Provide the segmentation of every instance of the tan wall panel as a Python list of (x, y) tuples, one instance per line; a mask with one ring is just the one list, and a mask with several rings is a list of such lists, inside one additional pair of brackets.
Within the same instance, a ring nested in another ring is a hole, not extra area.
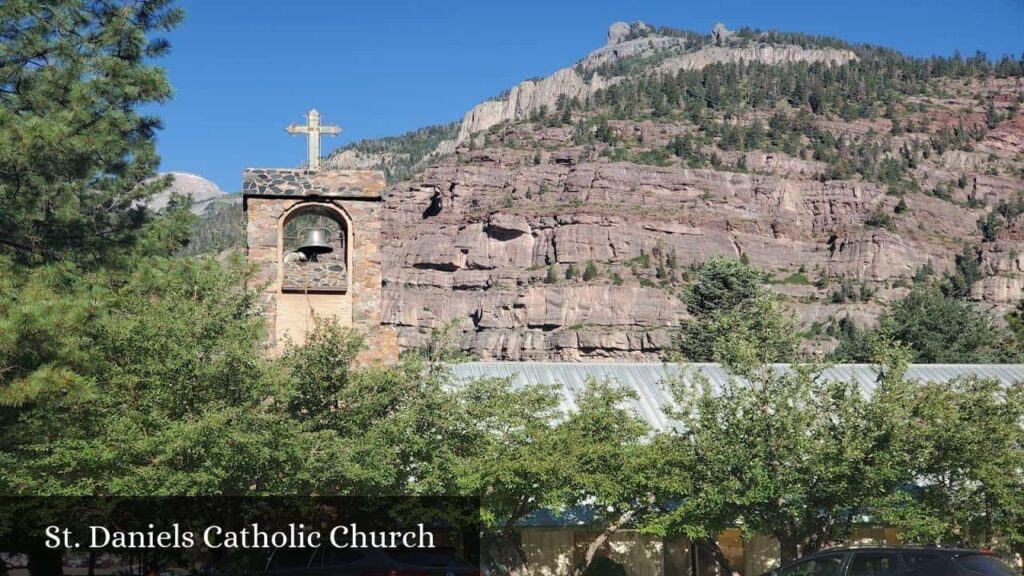
[(522, 544), (527, 560), (537, 575), (542, 576), (564, 576), (571, 573), (573, 558), (573, 531), (569, 529), (545, 529), (535, 528), (522, 530)]
[(625, 567), (629, 576), (664, 576), (664, 545), (660, 537), (640, 533), (633, 530), (620, 530), (610, 537), (611, 558)]
[(742, 570), (744, 565), (745, 555), (745, 545), (743, 540), (741, 531), (738, 529), (727, 529), (718, 535), (718, 543), (724, 555), (734, 570)]
[(691, 569), (690, 544), (688, 540), (684, 537), (680, 537), (675, 539), (664, 542), (665, 549), (664, 560), (664, 576), (690, 576)]
[(745, 542), (744, 551), (743, 573), (747, 575), (754, 575), (761, 574), (779, 566), (780, 550), (778, 541), (770, 536), (760, 535)]
[(281, 348), (286, 339), (296, 343), (303, 342), (306, 336), (314, 328), (314, 317), (334, 317), (343, 325), (352, 326), (352, 298), (350, 294), (322, 294), (278, 293), (277, 300), (276, 343)]

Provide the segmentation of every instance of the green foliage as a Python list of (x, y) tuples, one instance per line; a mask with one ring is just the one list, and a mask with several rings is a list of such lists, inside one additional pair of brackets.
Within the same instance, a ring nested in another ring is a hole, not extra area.
[(782, 279), (781, 282), (782, 284), (793, 285), (810, 285), (811, 283), (805, 274), (800, 272), (795, 272)]
[(865, 224), (867, 227), (876, 228), (883, 228), (891, 230), (894, 228), (893, 220), (891, 214), (880, 207), (866, 219)]
[(909, 208), (905, 200), (905, 197), (901, 195), (898, 202), (894, 208), (894, 214), (903, 214), (908, 212)]
[[(697, 378), (695, 388), (676, 382), (682, 428), (653, 435), (626, 407), (631, 395), (606, 382), (589, 382), (571, 413), (561, 412), (559, 392), (550, 386), (518, 387), (505, 379), (455, 383), (444, 363), (465, 359), (453, 324), (433, 334), (430, 345), (389, 366), (358, 366), (362, 339), (336, 322), (319, 318), (303, 345), (289, 345), (281, 358), (265, 355), (265, 327), (248, 266), (236, 259), (168, 258), (168, 254), (216, 252), (240, 242), (242, 214), (234, 205), (212, 212), (194, 229), (185, 200), (174, 198), (161, 219), (136, 206), (163, 182), (142, 183), (156, 168), (152, 134), (158, 123), (132, 110), (164, 99), (169, 91), (159, 71), (144, 64), (166, 48), (147, 34), (173, 25), (180, 16), (163, 2), (113, 3), (63, 0), (41, 8), (25, 2), (0, 4), (3, 38), (18, 38), (0, 46), (0, 225), (0, 489), (2, 494), (480, 494), (493, 574), (515, 572), (526, 559), (515, 535), (519, 522), (535, 511), (591, 504), (604, 537), (625, 524), (711, 543), (726, 526), (776, 535), (787, 558), (845, 537), (854, 516), (890, 521), (921, 541), (990, 546), (1000, 536), (1018, 551), (1024, 544), (1020, 445), (1024, 392), (974, 380), (947, 386), (904, 383), (905, 361), (999, 361), (1018, 357), (1008, 349), (1009, 337), (973, 306), (958, 300), (981, 275), (976, 251), (965, 250), (944, 292), (919, 288), (881, 319), (881, 329), (861, 334), (846, 320), (839, 327), (850, 357), (884, 364), (871, 399), (851, 383), (827, 381), (815, 365), (779, 371), (767, 363), (796, 359), (795, 324), (749, 261), (713, 258), (700, 267), (686, 301), (691, 315), (675, 341), (675, 353), (688, 359), (722, 361), (735, 376), (720, 390)], [(1013, 64), (984, 59), (912, 60), (882, 50), (855, 47), (862, 60), (845, 67), (797, 64), (776, 69), (742, 62), (615, 82), (587, 105), (606, 109), (575, 126), (577, 141), (608, 144), (613, 158), (661, 164), (673, 153), (687, 167), (721, 163), (703, 147), (782, 150), (794, 155), (806, 143), (836, 178), (856, 174), (888, 184), (894, 194), (914, 191), (909, 175), (923, 150), (911, 147), (889, 154), (887, 136), (837, 137), (817, 128), (812, 113), (869, 118), (939, 77), (1013, 73)], [(455, 124), (345, 148), (382, 157), (390, 179), (407, 177), (431, 160), (437, 143), (454, 135)], [(607, 121), (612, 117), (677, 115), (686, 114), (701, 127), (656, 150), (630, 151)], [(731, 114), (744, 107), (775, 107), (780, 100), (802, 110), (744, 126), (703, 116), (707, 110)], [(652, 284), (637, 269), (652, 270), (666, 283), (677, 279), (677, 256), (657, 251), (631, 262), (641, 285)], [(562, 99), (533, 118), (548, 125), (571, 122), (583, 103)], [(736, 41), (829, 45), (829, 39), (744, 31)], [(968, 146), (977, 130), (959, 127), (934, 135), (931, 148)], [(843, 300), (870, 298), (869, 286), (843, 283)], [(621, 575), (622, 567), (597, 559), (584, 573)], [(1020, 215), (1015, 203), (995, 208), (996, 227)], [(626, 75), (668, 55), (615, 64)], [(25, 55), (37, 46), (61, 65), (47, 66)], [(589, 282), (599, 276), (598, 264), (587, 261), (581, 276)], [(782, 282), (808, 283), (803, 269)], [(576, 264), (568, 264), (565, 279), (580, 277)], [(58, 34), (72, 24), (88, 34)], [(543, 282), (560, 280), (552, 264)]]
[(149, 62), (169, 51), (167, 41), (152, 34), (173, 29), (183, 17), (181, 9), (170, 8), (170, 0), (116, 1), (62, 0), (44, 4), (16, 1), (0, 3), (3, 40), (0, 44), (0, 225), (0, 254), (7, 254), (24, 263), (54, 262), (64, 258), (89, 265), (118, 258), (134, 244), (150, 216), (141, 201), (166, 187), (167, 179), (153, 179), (159, 162), (155, 149), (155, 133), (161, 123), (156, 117), (138, 112), (141, 107), (167, 101), (172, 93), (162, 70)]
[[(1010, 335), (994, 323), (991, 317), (974, 304), (948, 296), (935, 286), (917, 286), (880, 317), (877, 332), (883, 333), (909, 347), (912, 352), (912, 361), (922, 363), (984, 363), (1016, 361), (1019, 354), (1010, 344)], [(873, 331), (862, 333), (853, 331), (841, 340), (833, 356), (840, 361), (864, 362), (870, 359), (864, 340), (876, 337)]]
[[(848, 120), (879, 115), (881, 105), (890, 106), (905, 96), (929, 91), (931, 80), (961, 73), (942, 66), (944, 59), (930, 60), (909, 58), (892, 52), (875, 51), (870, 58), (849, 62), (840, 68), (813, 63), (790, 63), (782, 66), (755, 62), (715, 63), (697, 70), (682, 70), (674, 73), (629, 75), (636, 65), (644, 62), (633, 58), (632, 67), (618, 66), (600, 73), (628, 77), (596, 93), (589, 104), (594, 107), (605, 107), (616, 113), (615, 117), (643, 116), (646, 111), (656, 117), (678, 109), (698, 113), (704, 110), (734, 111), (746, 108), (772, 108), (778, 101), (786, 101), (791, 107), (807, 109), (816, 114), (837, 114)], [(748, 140), (756, 147), (764, 136), (763, 126), (752, 125), (736, 138)]]
[(982, 234), (983, 240), (989, 242), (997, 240), (999, 232), (1015, 220), (1020, 214), (1024, 213), (1024, 193), (1019, 193), (1016, 197), (1009, 202), (1002, 200), (985, 216), (979, 219), (977, 223), (978, 229)]
[(795, 359), (798, 343), (794, 322), (783, 309), (777, 297), (766, 288), (764, 274), (741, 261), (716, 257), (708, 260), (697, 272), (697, 281), (690, 289), (686, 307), (693, 318), (683, 322), (679, 333), (673, 340), (673, 353), (688, 361), (703, 362), (720, 362), (736, 367), (762, 362), (785, 362)]
[(764, 364), (749, 366), (719, 386), (694, 374), (691, 385), (680, 379), (672, 385), (678, 404), (685, 407), (679, 415), (685, 429), (677, 435), (678, 450), (691, 453), (694, 460), (692, 492), (680, 499), (681, 505), (660, 520), (673, 532), (710, 539), (741, 517), (744, 534), (773, 534), (780, 542), (783, 562), (796, 558), (798, 546), (805, 554), (848, 536), (850, 516), (864, 512), (866, 502), (891, 486), (893, 473), (888, 457), (893, 423), (884, 410), (875, 410), (855, 383), (820, 378), (821, 367), (803, 366), (782, 370)]
[(451, 493), (455, 484), (452, 468), (464, 440), (463, 417), (447, 391), (450, 374), (435, 359), (447, 359), (453, 354), (443, 334), (439, 335), (429, 355), (406, 354), (398, 365), (354, 367), (355, 357), (364, 347), (361, 337), (331, 320), (319, 320), (315, 331), (302, 346), (290, 346), (276, 367), (287, 375), (289, 385), (280, 398), (284, 408), (311, 447), (302, 469), (314, 482), (300, 489), (330, 494), (408, 494)]
[(597, 125), (595, 129), (594, 136), (596, 139), (610, 145), (615, 145), (619, 139), (606, 120), (602, 119)]
[(738, 260), (721, 257), (712, 257), (702, 264), (697, 271), (696, 283), (691, 289), (687, 299), (687, 311), (696, 316), (706, 315), (717, 311), (731, 311), (752, 300), (762, 292), (765, 277), (762, 272)]
[(639, 164), (662, 166), (670, 166), (671, 162), (667, 151), (663, 149), (654, 149), (635, 152), (630, 158), (632, 162)]
[[(255, 292), (240, 289), (248, 272), (239, 264), (225, 268), (210, 260), (150, 259), (140, 264), (126, 279), (121, 273), (83, 274), (67, 265), (49, 266), (17, 274), (12, 293), (35, 293), (37, 301), (5, 300), (0, 305), (3, 321), (16, 323), (18, 333), (52, 336), (28, 357), (22, 346), (3, 348), (0, 365), (17, 367), (0, 377), (5, 426), (0, 427), (0, 446), (10, 463), (0, 481), (5, 493), (36, 494), (191, 494), (288, 492), (302, 481), (302, 461), (293, 426), (267, 398), (279, 395), (279, 383), (262, 358), (263, 323)], [(64, 310), (86, 315), (65, 319)]]
[(544, 284), (554, 284), (558, 282), (558, 278), (557, 273), (553, 265), (549, 265), (544, 279)]
[(511, 387), (505, 379), (484, 379), (466, 383), (456, 394), (465, 422), (472, 423), (462, 457), (456, 466), (458, 492), (483, 495), (482, 518), (486, 526), (485, 539), (495, 543), (497, 555), (489, 560), (504, 574), (524, 563), (524, 555), (515, 538), (515, 527), (524, 517), (542, 508), (557, 509), (582, 503), (590, 495), (613, 507), (629, 506), (639, 499), (635, 493), (645, 485), (636, 480), (645, 468), (628, 465), (623, 451), (639, 450), (645, 427), (621, 407), (626, 394), (604, 383), (591, 382), (579, 399), (579, 409), (565, 417), (559, 415), (557, 395), (553, 389), (545, 386)]
[(371, 169), (383, 170), (389, 183), (408, 179), (423, 171), (430, 163), (441, 159), (435, 153), (438, 145), (443, 141), (454, 139), (458, 132), (459, 126), (458, 121), (445, 124), (428, 126), (397, 136), (363, 140), (343, 146), (331, 152), (324, 162), (327, 167), (339, 162), (339, 156), (347, 152), (355, 152), (361, 155), (376, 157), (378, 161), (370, 166)]
[(970, 295), (971, 287), (983, 277), (980, 261), (980, 255), (977, 250), (969, 246), (965, 246), (961, 254), (957, 255), (955, 262), (955, 268), (952, 274), (947, 275), (942, 287), (943, 292), (950, 297), (964, 299)]
[(1007, 387), (998, 382), (970, 378), (946, 383), (915, 383), (894, 408), (901, 417), (896, 452), (906, 455), (905, 474), (914, 478), (916, 487), (891, 493), (875, 507), (878, 518), (900, 529), (904, 539), (922, 543), (983, 548), (995, 547), (1011, 553), (1024, 549), (1024, 454), (1020, 447), (1024, 441), (1024, 389), (1019, 382)]
[(188, 243), (181, 251), (182, 255), (190, 256), (206, 254), (218, 254), (226, 250), (245, 248), (245, 214), (240, 202), (230, 202), (228, 203), (211, 205), (205, 213), (197, 217), (190, 233)]
[(793, 319), (781, 306), (777, 297), (764, 292), (736, 309), (719, 311), (683, 324), (677, 343), (678, 352), (687, 360), (701, 362), (720, 362), (734, 368), (763, 362), (787, 362), (796, 360), (799, 340)]

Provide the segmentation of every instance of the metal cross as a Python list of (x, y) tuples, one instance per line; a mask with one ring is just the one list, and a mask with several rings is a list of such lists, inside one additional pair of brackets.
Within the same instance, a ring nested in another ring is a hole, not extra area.
[(316, 109), (312, 109), (307, 114), (307, 125), (290, 124), (286, 129), (289, 134), (308, 134), (308, 154), (307, 169), (312, 170), (319, 170), (320, 166), (320, 134), (335, 135), (339, 134), (342, 130), (339, 126), (331, 125), (320, 125), (320, 114)]

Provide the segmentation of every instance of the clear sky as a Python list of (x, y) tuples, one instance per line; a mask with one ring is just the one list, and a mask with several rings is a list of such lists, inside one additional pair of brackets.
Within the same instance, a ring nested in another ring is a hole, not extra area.
[(173, 101), (157, 109), (166, 126), (158, 138), (163, 170), (191, 171), (213, 180), (225, 191), (238, 191), (243, 167), (294, 167), (305, 159), (305, 137), (287, 135), (282, 128), (292, 122), (304, 122), (304, 111), (316, 106), (326, 121), (344, 127), (341, 136), (323, 139), (324, 154), (347, 141), (401, 133), (422, 126), (455, 120), (476, 103), (530, 77), (546, 75), (572, 63), (603, 43), (610, 22), (642, 20), (648, 23), (706, 32), (719, 20), (732, 29), (744, 26), (835, 36), (851, 41), (887, 45), (913, 55), (986, 52), (991, 56), (1024, 53), (1024, 0), (527, 0), (425, 1), (403, 0), (181, 0), (188, 16), (181, 28), (171, 33), (172, 54), (158, 63), (166, 68), (176, 93)]

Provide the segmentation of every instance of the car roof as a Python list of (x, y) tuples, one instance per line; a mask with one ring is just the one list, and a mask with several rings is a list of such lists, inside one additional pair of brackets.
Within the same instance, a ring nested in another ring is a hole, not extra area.
[(807, 555), (802, 558), (811, 558), (816, 556), (839, 553), (862, 552), (928, 552), (951, 556), (966, 554), (983, 554), (986, 552), (975, 549), (926, 546), (905, 545), (907, 546), (842, 546), (831, 548), (823, 549), (815, 553)]

